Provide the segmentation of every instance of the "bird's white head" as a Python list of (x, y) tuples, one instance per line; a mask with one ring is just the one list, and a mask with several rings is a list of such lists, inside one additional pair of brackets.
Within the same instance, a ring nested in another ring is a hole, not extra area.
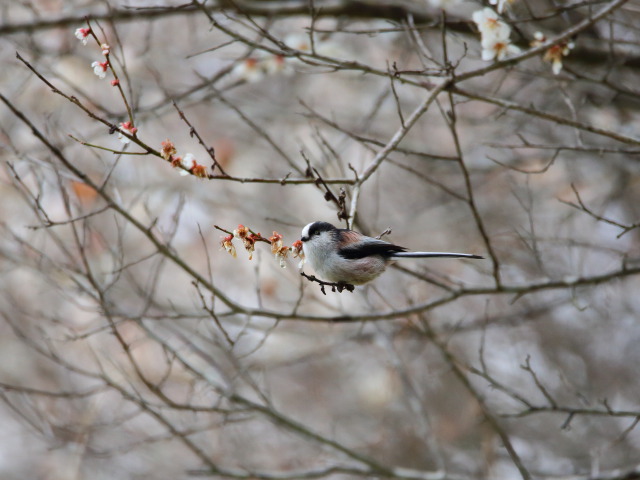
[(329, 249), (334, 248), (334, 237), (338, 230), (336, 227), (326, 222), (316, 221), (305, 226), (302, 231), (301, 238), (305, 255), (310, 262), (314, 267), (318, 260), (323, 256), (327, 254)]

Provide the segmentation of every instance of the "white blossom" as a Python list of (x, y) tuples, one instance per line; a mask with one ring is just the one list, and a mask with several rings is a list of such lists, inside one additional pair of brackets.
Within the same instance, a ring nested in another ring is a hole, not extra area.
[(184, 169), (179, 171), (182, 176), (189, 175), (191, 169), (193, 169), (197, 164), (196, 160), (193, 154), (187, 152), (181, 160), (180, 164)]
[(274, 75), (275, 74), (279, 74), (290, 75), (294, 73), (290, 63), (287, 59), (282, 56), (278, 55), (272, 55), (268, 57), (261, 61), (261, 66), (266, 74)]
[[(552, 71), (556, 76), (561, 72), (563, 65), (563, 57), (567, 56), (574, 47), (574, 43), (570, 41), (564, 41), (551, 46), (546, 51), (543, 57), (543, 60), (552, 64)], [(537, 47), (543, 44), (547, 41), (547, 37), (540, 31), (534, 33), (534, 39), (531, 43), (531, 46)]]
[(484, 9), (476, 11), (472, 15), (472, 19), (477, 25), (482, 37), (492, 36), (501, 39), (509, 38), (511, 32), (511, 28), (501, 20), (498, 14), (490, 8), (485, 7)]
[(510, 39), (511, 28), (507, 24), (503, 22), (498, 14), (490, 8), (484, 8), (473, 13), (472, 18), (477, 25), (481, 35), (482, 59), (486, 61), (497, 60), (502, 60), (509, 55), (519, 53), (521, 50), (516, 46), (511, 44)]
[(102, 62), (94, 61), (91, 65), (93, 69), (95, 75), (97, 75), (100, 79), (104, 79), (106, 76), (106, 74), (108, 66), (108, 62)]
[(482, 40), (482, 60), (489, 61), (495, 59), (500, 61), (506, 58), (507, 56), (517, 54), (521, 52), (520, 48), (510, 43), (508, 39), (505, 40), (493, 37), (490, 37)]
[(257, 82), (263, 79), (265, 75), (265, 72), (261, 63), (258, 59), (252, 58), (248, 58), (237, 64), (233, 69), (232, 74), (236, 77), (245, 80), (246, 82), (253, 83)]
[(139, 130), (129, 121), (121, 123), (120, 124), (118, 135), (118, 139), (125, 145), (130, 143), (130, 139), (122, 133), (126, 133), (130, 135), (133, 135)]
[(292, 49), (307, 53), (311, 53), (311, 43), (309, 35), (295, 34), (291, 34), (284, 38), (284, 44)]
[(88, 41), (91, 30), (88, 28), (79, 28), (75, 30), (75, 37), (82, 41), (83, 45), (86, 45)]

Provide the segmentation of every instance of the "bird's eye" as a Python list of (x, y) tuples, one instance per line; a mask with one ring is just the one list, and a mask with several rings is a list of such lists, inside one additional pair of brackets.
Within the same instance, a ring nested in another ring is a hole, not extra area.
[(315, 231), (313, 235), (315, 236), (319, 236), (321, 232), (319, 231)]

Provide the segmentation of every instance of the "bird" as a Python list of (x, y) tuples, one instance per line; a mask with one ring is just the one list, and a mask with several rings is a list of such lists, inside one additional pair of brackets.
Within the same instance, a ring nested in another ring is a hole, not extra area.
[(362, 285), (373, 280), (383, 273), (392, 260), (406, 258), (434, 258), (438, 257), (484, 259), (478, 255), (462, 253), (436, 252), (410, 252), (407, 248), (378, 239), (370, 237), (349, 229), (342, 229), (323, 221), (315, 221), (305, 226), (302, 231), (301, 238), (305, 257), (320, 278), (326, 281), (343, 284)]

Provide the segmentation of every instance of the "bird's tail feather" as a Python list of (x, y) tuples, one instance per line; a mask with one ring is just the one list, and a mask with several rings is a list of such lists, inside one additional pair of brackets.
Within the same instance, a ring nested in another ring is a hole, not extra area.
[(440, 257), (459, 258), (464, 258), (483, 259), (484, 257), (478, 255), (461, 253), (437, 252), (395, 252), (390, 256), (393, 258), (436, 258)]

